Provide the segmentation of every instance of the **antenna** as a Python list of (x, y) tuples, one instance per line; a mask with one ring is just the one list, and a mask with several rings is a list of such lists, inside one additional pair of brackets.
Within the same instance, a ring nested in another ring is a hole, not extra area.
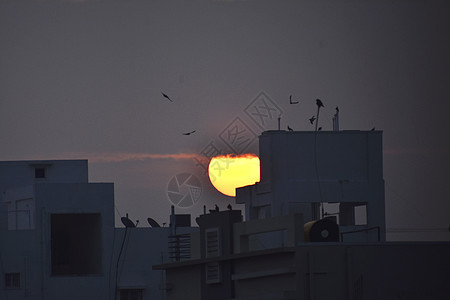
[(339, 110), (337, 106), (336, 108), (336, 112), (334, 116), (333, 117), (333, 131), (339, 131)]
[(321, 100), (320, 99), (316, 99), (316, 104), (318, 108), (317, 111), (317, 118), (316, 122), (315, 131), (317, 131), (319, 119), (320, 107), (324, 107), (324, 106)]
[[(322, 211), (322, 216), (324, 212), (323, 201), (319, 175), (317, 163), (317, 137), (318, 125), (319, 119), (320, 107), (325, 107), (320, 99), (316, 99), (317, 111), (317, 116), (315, 128), (314, 141), (314, 157), (316, 176), (319, 193), (320, 199), (320, 203), (314, 203), (313, 202), (312, 207), (314, 218), (319, 218), (320, 213), (318, 210), (321, 205)], [(321, 127), (318, 129), (321, 130)]]
[(137, 226), (128, 218), (128, 214), (127, 212), (126, 217), (122, 217), (121, 220), (121, 221), (126, 228), (133, 228)]
[(176, 222), (175, 213), (175, 209), (174, 205), (171, 205), (171, 211), (170, 220), (171, 234), (174, 235), (176, 234)]
[(147, 217), (147, 220), (150, 226), (154, 228), (158, 228), (161, 227), (155, 220), (149, 217), (148, 219)]
[(118, 284), (119, 263), (122, 253), (125, 243), (126, 237), (127, 239), (128, 228), (135, 228), (137, 224), (139, 222), (137, 219), (136, 225), (128, 218), (128, 213), (126, 213), (126, 217), (121, 217), (122, 222), (125, 227), (125, 231), (122, 242), (120, 250), (118, 256), (116, 265), (115, 280), (115, 294), (114, 299), (116, 299), (117, 298)]

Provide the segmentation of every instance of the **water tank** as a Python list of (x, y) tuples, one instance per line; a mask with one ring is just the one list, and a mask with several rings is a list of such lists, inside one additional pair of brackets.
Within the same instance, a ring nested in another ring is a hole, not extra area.
[(315, 220), (304, 224), (304, 234), (305, 242), (339, 242), (339, 227), (336, 222), (326, 218), (325, 219)]

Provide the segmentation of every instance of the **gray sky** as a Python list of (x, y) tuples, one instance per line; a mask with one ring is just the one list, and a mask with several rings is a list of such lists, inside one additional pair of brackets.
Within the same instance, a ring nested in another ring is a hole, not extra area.
[[(315, 112), (315, 98), (321, 98), (325, 105), (320, 117), (323, 130), (331, 130), (335, 105), (340, 107), (340, 128), (366, 130), (374, 127), (384, 131), (384, 175), (386, 183), (386, 212), (388, 228), (411, 228), (411, 232), (389, 235), (396, 238), (421, 238), (425, 235), (450, 240), (448, 232), (415, 232), (424, 228), (447, 228), (450, 223), (450, 188), (448, 173), (450, 169), (449, 106), (450, 66), (450, 1), (352, 1), (264, 1), (171, 1), (51, 0), (31, 1), (1, 0), (0, 8), (0, 160), (63, 159), (88, 158), (91, 182), (114, 182), (117, 211), (143, 223), (149, 215), (159, 222), (167, 222), (171, 206), (167, 195), (168, 183), (175, 174), (188, 172), (198, 177), (202, 185), (202, 195), (193, 207), (176, 211), (198, 215), (204, 204), (211, 208), (216, 202), (223, 208), (233, 200), (215, 191), (192, 158), (174, 159), (181, 154), (198, 154), (212, 142), (226, 149), (220, 138), (222, 131), (232, 125), (236, 116), (257, 135), (264, 129), (276, 129), (276, 121), (267, 123), (262, 130), (245, 114), (245, 110), (262, 92), (281, 108), (283, 129), (288, 125), (296, 130), (312, 130), (308, 120)], [(294, 108), (288, 104), (290, 94), (301, 103)], [(257, 152), (256, 140), (244, 150)], [(173, 99), (173, 104), (162, 97), (161, 90)], [(182, 132), (196, 130), (195, 134), (185, 137)]]

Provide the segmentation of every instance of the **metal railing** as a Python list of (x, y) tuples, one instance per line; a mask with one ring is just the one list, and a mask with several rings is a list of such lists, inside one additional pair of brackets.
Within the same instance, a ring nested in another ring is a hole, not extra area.
[(350, 234), (354, 233), (365, 232), (377, 229), (377, 238), (379, 243), (381, 240), (381, 230), (380, 226), (375, 226), (373, 227), (372, 227), (356, 230), (349, 231), (343, 232), (340, 233), (340, 240), (343, 241), (343, 238), (344, 234)]

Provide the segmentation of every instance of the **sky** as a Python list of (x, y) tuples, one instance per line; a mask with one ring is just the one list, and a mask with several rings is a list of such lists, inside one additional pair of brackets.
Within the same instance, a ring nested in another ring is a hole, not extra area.
[[(201, 154), (217, 151), (258, 153), (257, 136), (264, 130), (277, 129), (277, 116), (281, 117), (281, 129), (313, 130), (308, 120), (316, 111), (315, 99), (320, 98), (325, 105), (320, 114), (320, 126), (331, 131), (335, 107), (340, 106), (340, 130), (369, 130), (374, 127), (383, 131), (384, 173), (388, 238), (395, 240), (421, 239), (430, 240), (449, 240), (450, 210), (450, 137), (450, 92), (450, 1), (364, 0), (314, 1), (264, 0), (156, 0), (152, 1), (80, 0), (0, 0), (0, 160), (71, 159), (89, 159), (89, 182), (113, 182), (115, 187), (116, 220), (125, 215), (145, 226), (147, 217), (151, 217), (161, 224), (167, 222), (177, 182), (189, 179), (194, 191), (191, 201), (176, 208), (176, 213), (189, 213), (196, 216), (218, 204), (223, 210), (229, 203), (236, 207), (233, 198), (223, 196), (213, 188), (204, 172), (204, 162), (196, 160)], [(250, 113), (257, 103), (266, 103), (275, 109), (265, 111), (264, 124)], [(228, 132), (244, 128), (249, 135), (238, 144)], [(300, 104), (289, 106), (289, 95)], [(190, 136), (182, 134), (195, 130)]]

